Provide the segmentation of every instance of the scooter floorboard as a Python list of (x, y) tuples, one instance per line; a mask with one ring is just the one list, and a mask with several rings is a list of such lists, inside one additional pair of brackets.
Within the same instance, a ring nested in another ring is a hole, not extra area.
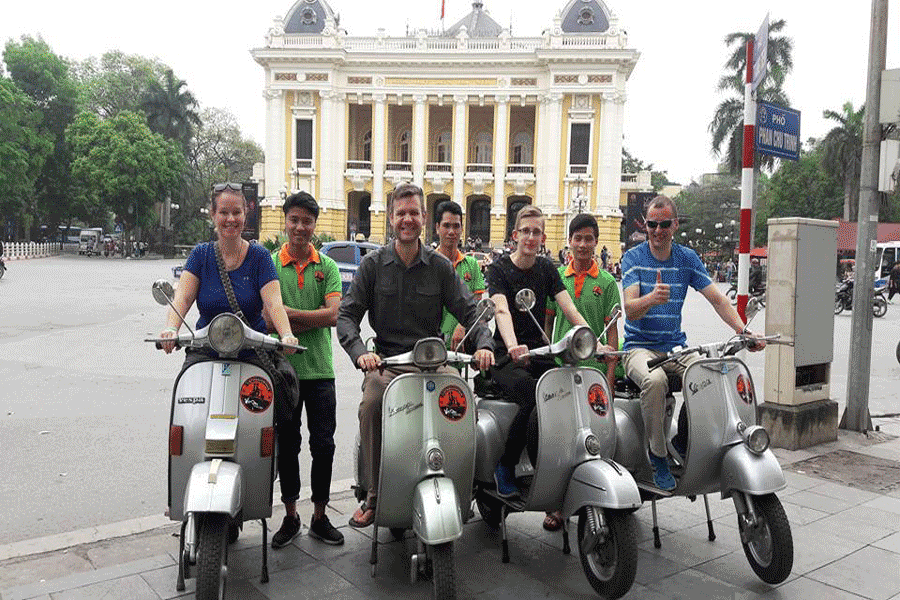
[(502, 497), (493, 489), (484, 489), (482, 493), (493, 498), (506, 505), (511, 510), (517, 512), (525, 512), (525, 500), (520, 497), (514, 497), (510, 498)]
[(672, 497), (674, 490), (669, 491), (663, 490), (648, 482), (640, 481), (636, 481), (636, 483), (643, 500), (649, 500)]

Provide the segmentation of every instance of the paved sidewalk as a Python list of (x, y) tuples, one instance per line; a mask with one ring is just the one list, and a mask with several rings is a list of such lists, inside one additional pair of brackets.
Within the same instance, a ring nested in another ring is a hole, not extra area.
[[(775, 450), (785, 469), (788, 488), (779, 494), (792, 526), (795, 551), (793, 572), (787, 581), (775, 588), (758, 580), (751, 570), (741, 548), (732, 502), (709, 498), (718, 539), (709, 543), (702, 502), (677, 498), (658, 502), (662, 549), (653, 548), (649, 504), (638, 511), (639, 560), (636, 582), (626, 598), (669, 599), (847, 599), (900, 600), (900, 436), (900, 419), (878, 420), (883, 431), (868, 437), (840, 431), (838, 442), (794, 452)], [(0, 547), (0, 586), (1, 600), (147, 599), (193, 598), (193, 579), (184, 593), (175, 592), (177, 526), (151, 519), (126, 523), (115, 538), (116, 526)], [(347, 542), (341, 547), (326, 546), (302, 534), (287, 548), (269, 551), (270, 583), (260, 584), (261, 537), (259, 524), (249, 524), (230, 551), (228, 597), (242, 600), (283, 599), (397, 599), (430, 597), (430, 581), (409, 582), (408, 555), (414, 544), (411, 538), (399, 543), (381, 529), (377, 578), (371, 578), (369, 560), (372, 530), (355, 530), (345, 525), (356, 504), (348, 491), (333, 495), (330, 518), (343, 531)], [(469, 522), (455, 548), (460, 598), (523, 599), (596, 599), (582, 572), (575, 543), (571, 556), (562, 554), (561, 536), (543, 531), (541, 514), (509, 516), (511, 564), (500, 563), (499, 534), (476, 517)], [(860, 474), (829, 467), (829, 458), (839, 454), (877, 462), (893, 476), (850, 486), (839, 482)], [(277, 509), (269, 528), (278, 529), (283, 513)], [(308, 502), (301, 515), (308, 524)], [(144, 527), (144, 532), (122, 535)]]

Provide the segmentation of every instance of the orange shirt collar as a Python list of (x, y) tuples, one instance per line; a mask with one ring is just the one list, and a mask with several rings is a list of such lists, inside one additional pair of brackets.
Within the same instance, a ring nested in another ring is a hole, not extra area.
[(454, 260), (453, 261), (454, 268), (458, 266), (458, 265), (465, 257), (465, 256), (457, 247), (456, 252), (456, 256)]
[[(288, 250), (288, 244), (284, 243), (279, 253), (279, 257), (282, 267), (284, 267), (292, 263), (300, 264), (299, 260), (291, 256)], [(320, 257), (318, 252), (315, 247), (310, 244), (311, 253), (309, 259), (303, 263), (304, 267), (311, 262), (314, 263), (320, 263)]]
[(599, 266), (595, 258), (592, 261), (591, 267), (586, 271), (577, 272), (574, 268), (575, 261), (573, 260), (570, 262), (565, 271), (564, 276), (568, 277), (574, 275), (574, 291), (576, 298), (580, 298), (586, 276), (590, 275), (591, 277), (596, 278), (599, 276)]

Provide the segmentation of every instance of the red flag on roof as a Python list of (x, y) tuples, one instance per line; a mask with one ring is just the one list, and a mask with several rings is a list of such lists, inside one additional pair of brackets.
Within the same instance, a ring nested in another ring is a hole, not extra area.
[(441, 11), (441, 17), (442, 21), (444, 18), (445, 10), (445, 0), (442, 0)]

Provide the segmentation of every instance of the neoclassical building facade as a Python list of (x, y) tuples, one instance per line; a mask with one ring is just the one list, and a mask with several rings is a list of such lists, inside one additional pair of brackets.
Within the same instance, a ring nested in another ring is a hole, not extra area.
[(284, 19), (276, 18), (266, 37), (265, 46), (251, 50), (254, 58), (265, 70), (266, 156), (261, 238), (273, 237), (282, 229), (282, 196), (302, 189), (315, 195), (322, 209), (317, 230), (342, 240), (361, 234), (372, 241), (383, 242), (389, 235), (386, 210), (389, 193), (400, 182), (411, 181), (424, 188), (429, 219), (424, 234), (431, 240), (433, 207), (448, 198), (463, 206), (465, 237), (480, 238), (485, 246), (500, 246), (511, 232), (515, 212), (525, 204), (537, 204), (547, 215), (547, 247), (554, 251), (565, 245), (567, 223), (579, 210), (596, 215), (601, 227), (601, 240), (616, 258), (619, 254), (622, 138), (627, 82), (639, 56), (604, 0), (568, 0), (540, 37), (515, 37), (492, 19), (479, 0), (474, 1), (471, 12), (446, 30), (433, 33), (420, 28), (403, 37), (388, 37), (383, 30), (359, 38), (343, 30), (326, 0), (296, 0)]

